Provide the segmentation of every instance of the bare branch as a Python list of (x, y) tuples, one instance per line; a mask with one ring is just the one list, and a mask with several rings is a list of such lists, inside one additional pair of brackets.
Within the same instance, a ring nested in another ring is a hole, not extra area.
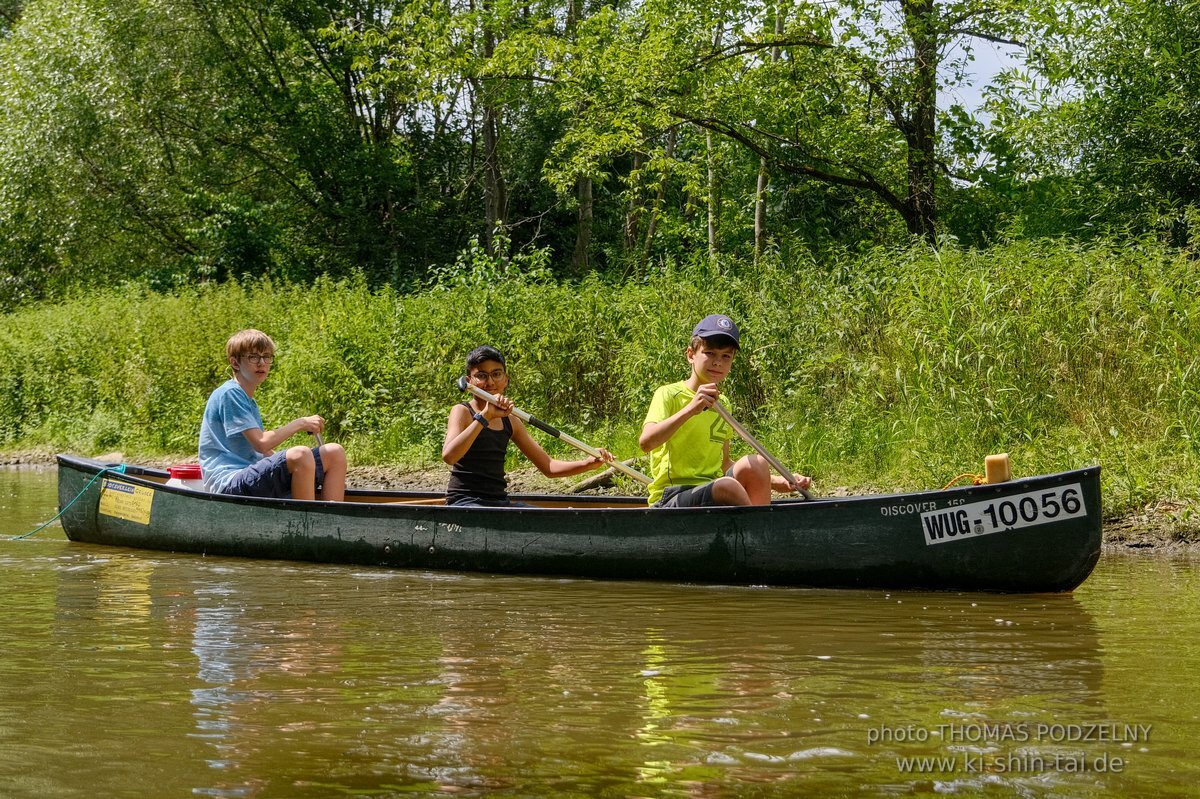
[(951, 35), (971, 37), (999, 44), (1014, 46), (1023, 48), (1027, 46), (1027, 43), (1021, 40), (1008, 38), (969, 28), (951, 28), (946, 32)]
[(814, 158), (810, 153), (805, 153), (805, 157), (815, 161), (822, 161), (832, 168), (842, 167), (855, 173), (857, 177), (782, 158), (777, 152), (754, 140), (749, 134), (753, 133), (771, 138), (782, 145), (799, 150), (803, 149), (799, 143), (768, 134), (748, 125), (738, 125), (711, 118), (687, 118), (677, 114), (676, 116), (700, 127), (714, 131), (741, 144), (749, 150), (785, 171), (835, 185), (868, 190), (876, 194), (888, 204), (903, 214), (905, 210), (905, 203), (884, 184), (868, 171), (848, 164), (835, 164), (825, 159)]
[(699, 59), (694, 66), (700, 66), (710, 63), (737, 57), (747, 54), (775, 48), (804, 47), (810, 47), (820, 49), (831, 49), (835, 46), (829, 42), (812, 37), (792, 38), (788, 37), (777, 37), (759, 41), (741, 40), (720, 48), (713, 52)]

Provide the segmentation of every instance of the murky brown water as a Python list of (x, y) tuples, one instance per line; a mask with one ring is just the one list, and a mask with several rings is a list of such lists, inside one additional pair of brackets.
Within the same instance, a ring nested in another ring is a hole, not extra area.
[(1072, 595), (1020, 596), (757, 589), (426, 573), (184, 556), (71, 544), (55, 526), (25, 540), (10, 540), (54, 514), (54, 472), (0, 471), (0, 797), (798, 796), (803, 795), (1188, 796), (1200, 778), (1192, 744), (1200, 735), (1200, 572), (1193, 563), (1153, 558), (1104, 558), (1093, 577)]

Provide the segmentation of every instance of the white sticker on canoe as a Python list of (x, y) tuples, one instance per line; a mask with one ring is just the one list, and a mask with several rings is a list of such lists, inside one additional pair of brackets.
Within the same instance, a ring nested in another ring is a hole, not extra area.
[(988, 500), (922, 513), (920, 518), (927, 545), (939, 544), (1001, 532), (1040, 525), (1087, 515), (1080, 483), (1069, 485)]

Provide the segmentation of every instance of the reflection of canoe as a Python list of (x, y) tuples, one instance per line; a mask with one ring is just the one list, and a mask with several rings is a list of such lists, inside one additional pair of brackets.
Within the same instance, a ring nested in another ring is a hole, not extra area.
[(219, 496), (165, 485), (166, 471), (127, 465), (122, 473), (95, 461), (59, 455), (59, 503), (66, 509), (61, 522), (73, 541), (184, 552), (415, 568), (745, 584), (952, 589), (1002, 591), (1067, 591), (1084, 581), (1098, 560), (1101, 541), (1099, 467), (996, 484), (898, 495), (779, 502), (759, 508), (648, 509), (638, 498), (563, 496), (515, 497), (542, 506), (530, 508), (447, 508), (434, 493), (352, 490), (343, 504)]

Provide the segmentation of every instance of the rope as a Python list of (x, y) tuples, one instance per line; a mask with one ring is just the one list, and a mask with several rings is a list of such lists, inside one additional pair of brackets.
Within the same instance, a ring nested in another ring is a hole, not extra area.
[(76, 496), (69, 502), (53, 517), (40, 525), (28, 533), (13, 537), (9, 540), (21, 540), (32, 536), (41, 531), (60, 518), (91, 486), (95, 481), (106, 473), (110, 471), (123, 474), (126, 470), (126, 464), (121, 464), (114, 467), (106, 466), (101, 468), (99, 472), (90, 479)]
[(986, 482), (986, 478), (982, 475), (971, 473), (964, 473), (957, 476), (951, 480), (944, 486), (942, 490), (946, 490), (964, 478), (971, 478), (971, 485), (981, 485)]

